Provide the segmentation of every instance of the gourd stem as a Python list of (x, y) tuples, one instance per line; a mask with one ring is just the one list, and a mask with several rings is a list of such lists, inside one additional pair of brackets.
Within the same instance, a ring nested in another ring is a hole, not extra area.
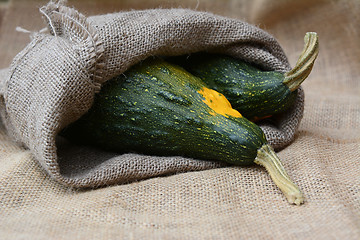
[(286, 172), (280, 160), (273, 149), (269, 144), (265, 144), (257, 151), (257, 156), (254, 163), (264, 166), (269, 173), (272, 179), (275, 183), (285, 195), (289, 203), (299, 205), (303, 203), (304, 199), (303, 195), (299, 189), (297, 185), (294, 184)]
[(311, 71), (318, 54), (319, 50), (318, 35), (314, 32), (307, 32), (304, 38), (305, 46), (294, 68), (284, 74), (285, 77), (283, 83), (292, 91), (298, 89), (302, 82), (307, 78)]

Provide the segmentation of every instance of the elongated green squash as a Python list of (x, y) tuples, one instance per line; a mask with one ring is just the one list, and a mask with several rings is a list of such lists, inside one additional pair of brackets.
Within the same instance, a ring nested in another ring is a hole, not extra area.
[(173, 156), (177, 155), (199, 159), (225, 161), (232, 164), (241, 165), (247, 165), (257, 163), (265, 166), (276, 183), (285, 194), (291, 203), (299, 204), (303, 202), (303, 197), (300, 191), (287, 175), (275, 153), (268, 144), (262, 130), (255, 124), (242, 117), (240, 113), (234, 109), (223, 95), (209, 88), (198, 78), (191, 75), (180, 67), (155, 59), (149, 59), (128, 70), (125, 74), (108, 81), (96, 97), (93, 106), (87, 114), (64, 130), (61, 134), (70, 140), (82, 144), (89, 144), (113, 151), (122, 152), (134, 152), (162, 156)]
[(290, 72), (284, 73), (273, 71), (265, 71), (254, 65), (238, 59), (225, 55), (205, 53), (200, 53), (174, 58), (170, 61), (180, 65), (194, 75), (201, 78), (209, 87), (225, 95), (235, 109), (242, 113), (245, 117), (251, 120), (255, 120), (262, 119), (275, 114), (283, 112), (293, 105), (297, 95), (297, 89), (310, 73), (315, 60), (318, 54), (318, 38), (316, 33), (307, 33), (305, 37), (305, 47), (296, 65)]

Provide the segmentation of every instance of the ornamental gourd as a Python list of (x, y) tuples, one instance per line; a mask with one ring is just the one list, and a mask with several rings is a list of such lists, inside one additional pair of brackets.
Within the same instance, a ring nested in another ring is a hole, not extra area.
[(121, 153), (134, 152), (145, 154), (163, 156), (181, 156), (205, 160), (223, 161), (237, 165), (247, 165), (255, 163), (265, 166), (274, 181), (286, 196), (290, 203), (301, 204), (303, 200), (303, 196), (299, 189), (290, 179), (274, 151), (267, 142), (263, 132), (257, 125), (242, 117), (241, 113), (232, 108), (228, 100), (220, 93), (208, 87), (198, 78), (190, 74), (180, 67), (161, 60), (152, 58), (134, 66), (124, 74), (107, 81), (96, 96), (92, 107), (88, 113), (62, 131), (61, 135), (78, 144), (86, 144)]
[(297, 94), (297, 90), (302, 82), (307, 78), (311, 71), (315, 60), (318, 54), (318, 37), (316, 33), (310, 32), (305, 35), (305, 45), (303, 51), (298, 61), (293, 69), (285, 73), (274, 71), (266, 71), (253, 64), (226, 55), (205, 53), (198, 53), (187, 56), (182, 56), (170, 59), (170, 61), (180, 65), (194, 75), (200, 78), (211, 88), (225, 95), (235, 109), (242, 113), (245, 117), (251, 120), (258, 120), (283, 112), (293, 105), (296, 99)]

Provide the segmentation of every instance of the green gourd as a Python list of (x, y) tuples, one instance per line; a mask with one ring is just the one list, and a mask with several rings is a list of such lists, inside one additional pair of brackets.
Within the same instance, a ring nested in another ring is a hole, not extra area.
[(85, 115), (62, 131), (61, 135), (78, 144), (86, 144), (121, 153), (134, 152), (151, 155), (166, 156), (181, 156), (205, 160), (223, 161), (237, 165), (247, 165), (255, 163), (265, 166), (274, 181), (285, 194), (289, 202), (299, 204), (303, 202), (303, 195), (286, 173), (274, 151), (267, 142), (264, 134), (258, 126), (244, 118), (237, 110), (233, 109), (227, 99), (221, 94), (209, 88), (198, 78), (190, 74), (180, 67), (158, 59), (151, 58), (134, 66), (122, 75), (116, 77), (106, 82), (96, 96), (92, 107)]
[(253, 64), (226, 55), (206, 53), (196, 53), (191, 55), (176, 57), (169, 60), (174, 63), (178, 64), (194, 75), (201, 78), (209, 87), (225, 95), (235, 109), (242, 113), (246, 118), (253, 120), (258, 120), (283, 112), (293, 105), (297, 96), (297, 89), (310, 73), (315, 60), (318, 54), (318, 39), (317, 34), (309, 32), (305, 36), (305, 44), (304, 49), (295, 67), (290, 71), (285, 73), (274, 71), (266, 71)]

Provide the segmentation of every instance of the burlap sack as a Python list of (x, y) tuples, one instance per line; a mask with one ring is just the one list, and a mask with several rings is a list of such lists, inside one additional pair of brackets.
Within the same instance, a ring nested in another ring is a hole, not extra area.
[[(56, 136), (60, 130), (83, 115), (91, 106), (95, 93), (101, 88), (101, 84), (115, 76), (121, 74), (134, 64), (150, 56), (157, 55), (173, 56), (205, 50), (227, 54), (258, 64), (267, 69), (284, 72), (290, 69), (287, 59), (278, 42), (270, 35), (257, 27), (238, 20), (219, 16), (205, 12), (199, 12), (186, 9), (156, 9), (141, 11), (133, 11), (95, 16), (87, 18), (75, 10), (66, 6), (62, 2), (51, 2), (40, 9), (47, 23), (50, 33), (34, 33), (28, 46), (16, 56), (9, 70), (2, 74), (2, 83), (1, 114), (9, 135), (20, 144), (30, 149), (43, 168), (56, 180), (68, 186), (81, 187), (92, 187), (115, 183), (120, 183), (165, 174), (226, 166), (222, 163), (198, 160), (179, 157), (159, 157), (130, 154), (121, 155), (96, 149), (76, 146)], [(260, 123), (270, 143), (277, 149), (283, 148), (292, 141), (303, 114), (304, 98), (303, 92), (300, 88), (297, 101), (293, 108), (270, 122)]]

